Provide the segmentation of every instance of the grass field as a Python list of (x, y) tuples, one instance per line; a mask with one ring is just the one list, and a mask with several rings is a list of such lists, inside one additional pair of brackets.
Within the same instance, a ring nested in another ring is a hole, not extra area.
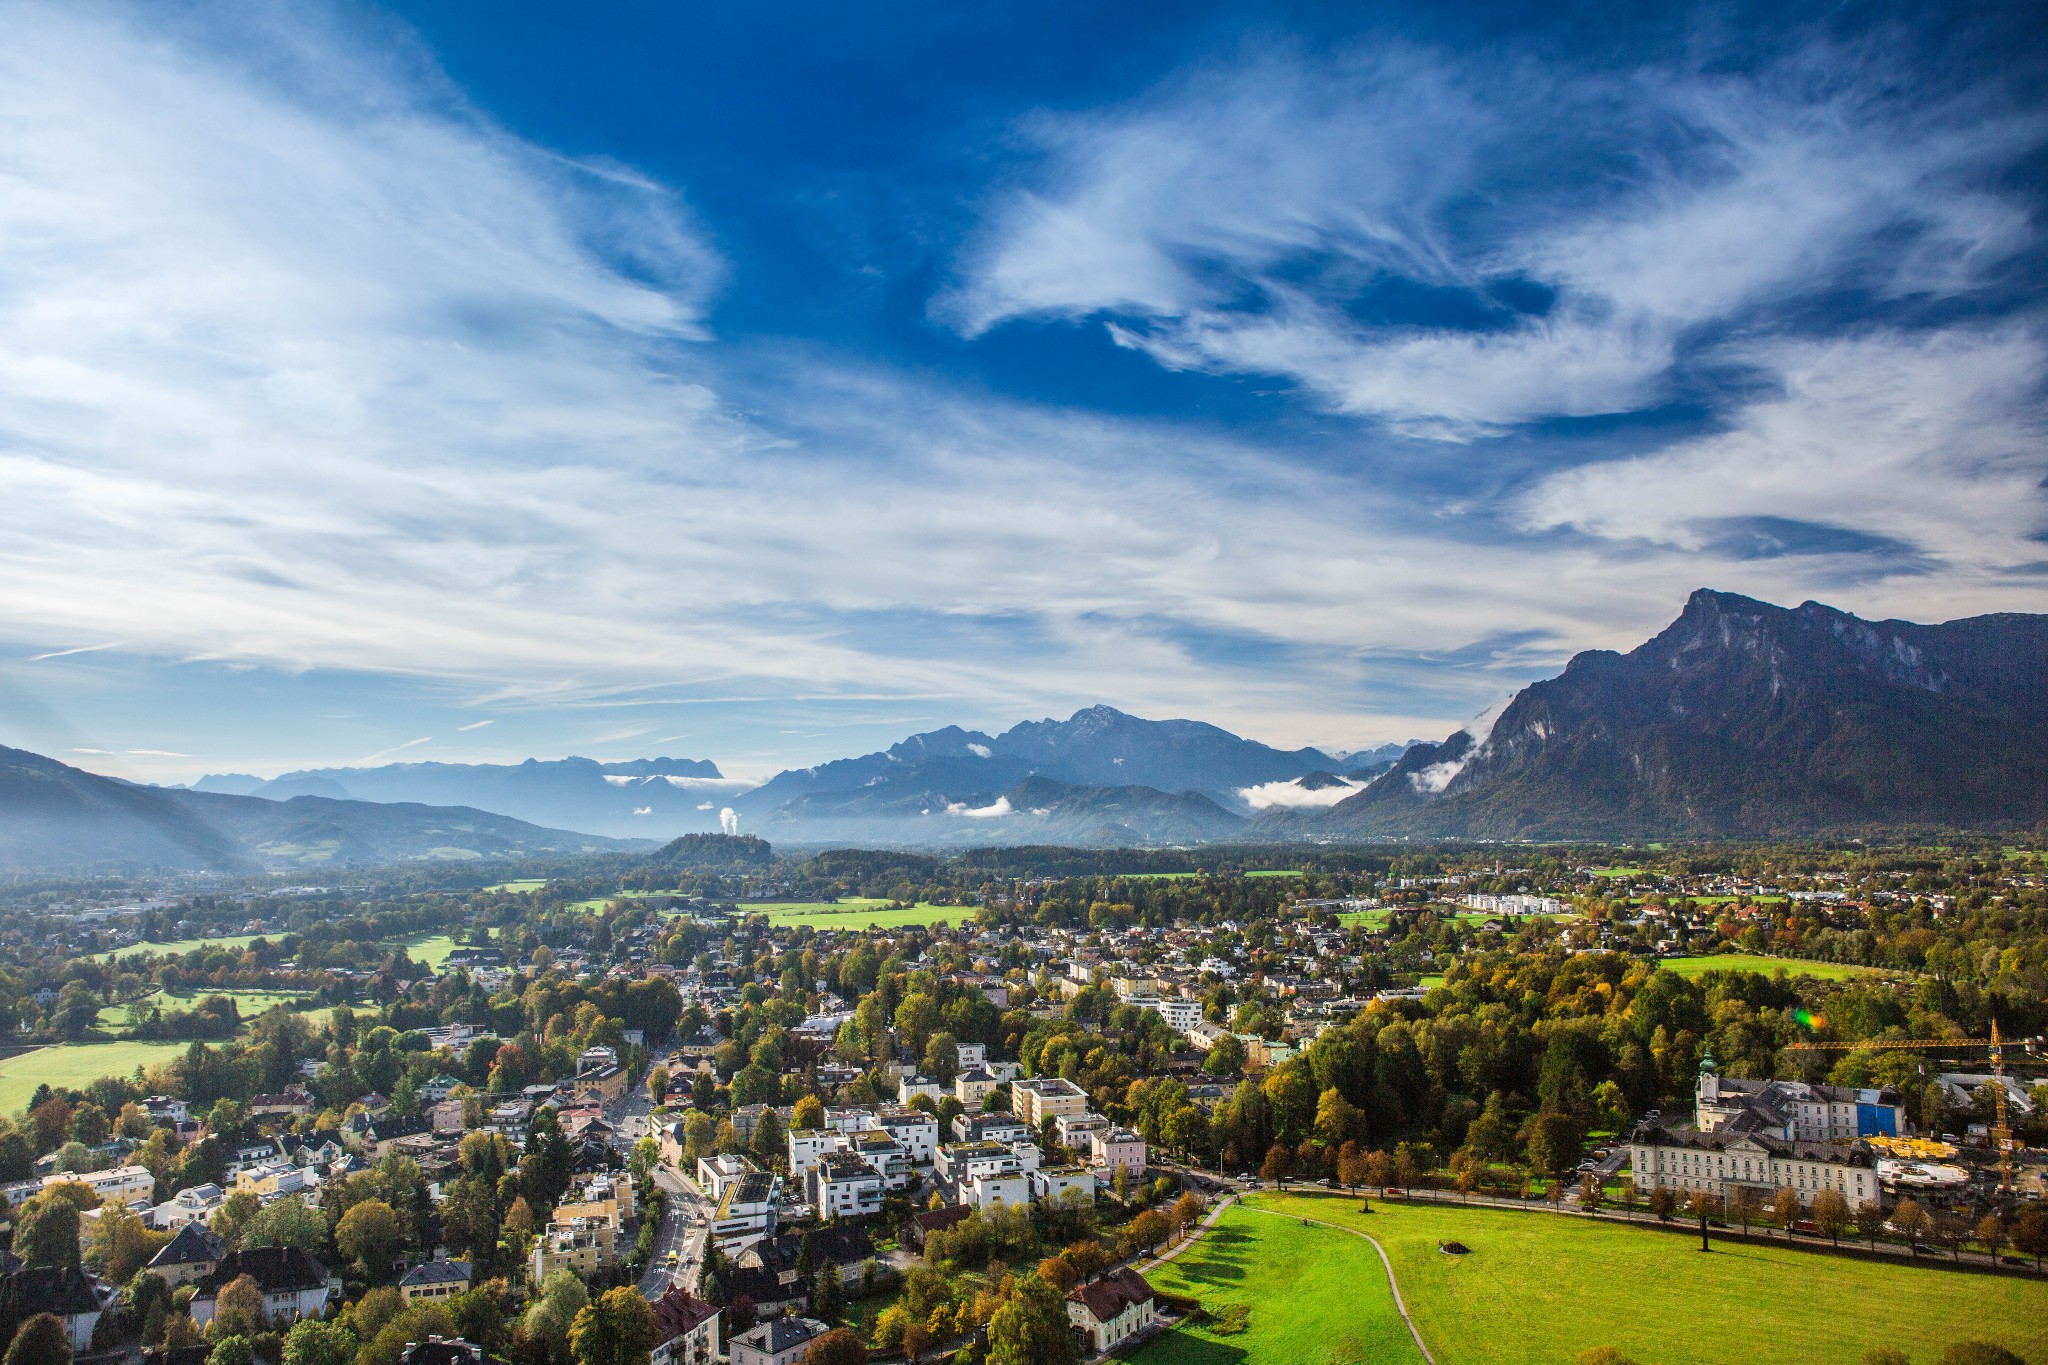
[(483, 888), (487, 891), (499, 893), (523, 893), (538, 890), (545, 887), (547, 883), (546, 879), (514, 879)]
[(1248, 878), (1302, 878), (1305, 874), (1300, 870), (1248, 870), (1243, 875)]
[(444, 935), (417, 936), (402, 941), (412, 961), (434, 969), (439, 969), (458, 945), (452, 937)]
[(970, 920), (979, 912), (975, 906), (942, 906), (920, 903), (912, 907), (891, 910), (887, 899), (846, 898), (836, 902), (747, 903), (739, 906), (741, 915), (765, 915), (773, 926), (806, 926), (823, 930), (852, 930), (870, 927), (891, 928), (928, 925), (943, 921), (957, 926)]
[[(2048, 1282), (1832, 1257), (1763, 1240), (1717, 1242), (1708, 1256), (1691, 1236), (1545, 1213), (1375, 1201), (1373, 1214), (1361, 1215), (1357, 1199), (1328, 1194), (1261, 1194), (1223, 1216), (1215, 1245), (1204, 1242), (1148, 1277), (1160, 1287), (1197, 1295), (1213, 1310), (1227, 1303), (1251, 1302), (1250, 1330), (1236, 1337), (1177, 1332), (1135, 1353), (1143, 1365), (1412, 1360), (1376, 1258), (1364, 1241), (1297, 1222), (1304, 1215), (1368, 1231), (1386, 1249), (1411, 1314), (1440, 1365), (1568, 1365), (1580, 1351), (1606, 1344), (1653, 1365), (1856, 1365), (1866, 1350), (1893, 1345), (1924, 1365), (1959, 1339), (1990, 1339), (2033, 1361), (2048, 1360)], [(1472, 1250), (1466, 1257), (1445, 1255), (1437, 1244), (1454, 1239)]]
[(1604, 878), (1633, 878), (1642, 875), (1642, 868), (1632, 866), (1619, 866), (1591, 870), (1594, 876)]
[(231, 948), (243, 948), (256, 939), (259, 935), (239, 935), (207, 939), (188, 939), (162, 943), (141, 943), (118, 949), (107, 955), (113, 958), (123, 959), (147, 953), (156, 953), (160, 955), (180, 955), (204, 946), (217, 946)]
[(1662, 967), (1688, 979), (1694, 979), (1710, 971), (1739, 971), (1771, 976), (1781, 968), (1792, 976), (1807, 975), (1820, 980), (1839, 981), (1882, 975), (1878, 969), (1857, 965), (1735, 954), (1716, 954), (1707, 956), (1667, 959), (1659, 963)]
[(23, 1109), (40, 1084), (80, 1088), (104, 1076), (130, 1076), (137, 1066), (158, 1064), (182, 1055), (190, 1045), (184, 1042), (121, 1042), (70, 1044), (42, 1048), (0, 1062), (0, 1113), (13, 1114)]
[[(1420, 1365), (1422, 1359), (1395, 1308), (1384, 1270), (1370, 1244), (1346, 1233), (1233, 1208), (1192, 1249), (1146, 1275), (1156, 1289), (1200, 1298), (1210, 1317), (1202, 1326), (1176, 1330), (1150, 1340), (1125, 1357), (1141, 1365), (1341, 1365), (1362, 1362)], [(1242, 1332), (1215, 1331), (1235, 1307), (1250, 1310)]]
[[(275, 1006), (303, 998), (306, 993), (298, 992), (251, 990), (228, 990), (216, 991), (200, 988), (181, 996), (171, 996), (160, 990), (147, 997), (166, 1013), (176, 1010), (190, 1010), (202, 1000), (213, 995), (227, 995), (234, 999), (238, 1011), (245, 1018), (252, 1018)], [(102, 1007), (97, 1021), (104, 1028), (126, 1027), (128, 1005)]]

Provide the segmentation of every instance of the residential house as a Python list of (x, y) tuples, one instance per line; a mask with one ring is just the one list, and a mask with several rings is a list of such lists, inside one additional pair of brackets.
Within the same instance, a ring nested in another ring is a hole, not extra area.
[(672, 1286), (651, 1304), (660, 1338), (651, 1355), (650, 1365), (713, 1365), (720, 1357), (720, 1309), (696, 1297), (680, 1285)]
[(807, 1172), (805, 1178), (806, 1197), (820, 1218), (827, 1220), (871, 1215), (880, 1212), (886, 1183), (883, 1175), (859, 1155), (849, 1151), (824, 1152)]
[(470, 1261), (436, 1259), (410, 1269), (399, 1281), (400, 1292), (407, 1301), (444, 1299), (467, 1292), (472, 1278), (472, 1266)]
[(196, 1222), (204, 1225), (224, 1201), (225, 1193), (218, 1185), (208, 1183), (181, 1190), (171, 1199), (157, 1205), (150, 1211), (150, 1221), (159, 1230), (172, 1230)]
[(557, 1219), (537, 1238), (530, 1255), (529, 1267), (532, 1283), (538, 1288), (555, 1269), (566, 1268), (586, 1277), (617, 1263), (617, 1230), (611, 1223), (597, 1219), (580, 1219), (566, 1223)]
[(1152, 1287), (1135, 1270), (1123, 1268), (1076, 1287), (1066, 1295), (1069, 1321), (1086, 1342), (1090, 1354), (1103, 1354), (1151, 1329), (1158, 1322), (1157, 1299)]
[(213, 1316), (219, 1291), (244, 1274), (251, 1276), (263, 1294), (265, 1317), (283, 1324), (320, 1315), (341, 1290), (341, 1280), (304, 1251), (294, 1247), (260, 1247), (229, 1251), (210, 1274), (200, 1279), (188, 1309), (194, 1322), (203, 1327)]
[(1047, 1119), (1060, 1114), (1080, 1114), (1088, 1108), (1087, 1096), (1077, 1085), (1060, 1077), (1018, 1079), (1012, 1083), (1013, 1113), (1034, 1131), (1039, 1130)]
[(52, 1313), (64, 1323), (74, 1355), (89, 1351), (99, 1319), (113, 1301), (111, 1286), (103, 1293), (98, 1282), (77, 1267), (21, 1267), (15, 1268), (0, 1276), (0, 1320), (18, 1323), (38, 1313)]
[(216, 1268), (226, 1251), (225, 1242), (202, 1223), (186, 1222), (148, 1263), (147, 1267), (172, 1287), (204, 1278)]
[(813, 1319), (797, 1317), (780, 1317), (758, 1325), (746, 1333), (733, 1338), (728, 1344), (728, 1365), (798, 1365), (814, 1339), (828, 1331), (825, 1323)]

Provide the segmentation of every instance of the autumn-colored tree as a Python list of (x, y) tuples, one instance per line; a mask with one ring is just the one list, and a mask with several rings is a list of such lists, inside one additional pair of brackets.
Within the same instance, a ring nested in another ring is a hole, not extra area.
[(1996, 1212), (1985, 1214), (1976, 1224), (1974, 1231), (1975, 1238), (1985, 1249), (1989, 1258), (1995, 1261), (2007, 1243), (2009, 1234), (2004, 1220)]
[(1063, 1294), (1075, 1287), (1080, 1279), (1069, 1263), (1056, 1256), (1052, 1256), (1042, 1259), (1037, 1270), (1038, 1275), (1059, 1290)]
[(866, 1365), (868, 1354), (866, 1346), (859, 1335), (849, 1329), (842, 1327), (824, 1333), (811, 1342), (803, 1357), (803, 1365)]
[(661, 1339), (660, 1328), (650, 1305), (633, 1287), (621, 1286), (606, 1291), (600, 1298), (585, 1305), (576, 1315), (569, 1330), (569, 1343), (578, 1365), (647, 1365), (652, 1351)]
[(1261, 1178), (1270, 1182), (1277, 1188), (1284, 1186), (1284, 1182), (1292, 1172), (1292, 1154), (1285, 1144), (1275, 1143), (1269, 1148), (1261, 1168)]
[(1084, 1282), (1093, 1278), (1109, 1264), (1109, 1255), (1099, 1241), (1091, 1239), (1074, 1242), (1059, 1253), (1059, 1258), (1072, 1269), (1078, 1282)]
[(220, 1290), (216, 1299), (213, 1318), (208, 1324), (208, 1332), (216, 1340), (225, 1335), (251, 1336), (262, 1330), (265, 1322), (263, 1291), (252, 1276), (243, 1274)]
[(1199, 1195), (1191, 1190), (1183, 1193), (1172, 1206), (1169, 1215), (1171, 1222), (1176, 1233), (1182, 1232), (1199, 1222), (1203, 1214), (1203, 1201)]
[(1907, 1238), (1916, 1256), (1918, 1253), (1920, 1239), (1929, 1231), (1933, 1220), (1922, 1205), (1909, 1198), (1901, 1201), (1893, 1210), (1890, 1221)]
[(1133, 1246), (1156, 1252), (1172, 1235), (1171, 1224), (1166, 1216), (1158, 1211), (1147, 1209), (1132, 1220), (1127, 1235), (1129, 1241)]
[(1062, 1295), (1049, 1284), (1033, 1275), (1007, 1282), (1007, 1292), (988, 1320), (988, 1365), (1075, 1365), (1078, 1354)]
[(1857, 1205), (1854, 1214), (1854, 1220), (1859, 1232), (1867, 1239), (1874, 1248), (1879, 1237), (1885, 1229), (1886, 1217), (1882, 1204), (1875, 1200), (1863, 1200)]
[(335, 1225), (334, 1235), (336, 1248), (341, 1255), (354, 1263), (363, 1278), (373, 1283), (380, 1283), (388, 1278), (393, 1261), (404, 1245), (405, 1233), (403, 1222), (389, 1204), (380, 1199), (366, 1199), (350, 1208)]
[(2036, 1260), (2037, 1271), (2041, 1266), (2043, 1257), (2048, 1255), (2048, 1211), (2038, 1207), (2023, 1209), (2015, 1220), (2009, 1232), (2009, 1238), (2014, 1249)]
[(934, 1339), (933, 1335), (923, 1323), (911, 1322), (905, 1326), (902, 1339), (902, 1347), (909, 1365), (919, 1365), (925, 1352), (932, 1346)]
[(1650, 1212), (1661, 1221), (1670, 1219), (1677, 1206), (1677, 1193), (1671, 1187), (1659, 1185), (1652, 1190), (1648, 1202)]
[(16, 1214), (13, 1247), (14, 1253), (32, 1267), (74, 1267), (80, 1262), (79, 1210), (76, 1204), (51, 1189), (29, 1199)]
[(806, 1095), (796, 1102), (791, 1121), (792, 1131), (810, 1131), (822, 1129), (824, 1120), (824, 1107), (822, 1101), (815, 1095)]
[(1811, 1208), (1813, 1220), (1820, 1231), (1830, 1237), (1832, 1243), (1838, 1246), (1841, 1233), (1851, 1224), (1851, 1213), (1845, 1196), (1835, 1190), (1822, 1190), (1815, 1195)]
[(1800, 1221), (1805, 1216), (1805, 1210), (1797, 1190), (1787, 1187), (1778, 1190), (1772, 1203), (1771, 1210), (1772, 1221), (1782, 1230), (1789, 1234), (1794, 1223)]

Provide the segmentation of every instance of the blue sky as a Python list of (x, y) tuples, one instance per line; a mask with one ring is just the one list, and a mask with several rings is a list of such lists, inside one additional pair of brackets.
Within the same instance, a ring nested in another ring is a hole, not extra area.
[(2048, 126), (2039, 7), (1755, 9), (1319, 6), (443, 4), (381, 6), (6, 4), (0, 119), (0, 740), (149, 780), (406, 758), (706, 756), (745, 776), (867, 749), (948, 722), (990, 729), (1104, 700), (1143, 715), (1201, 717), (1279, 745), (1355, 746), (1445, 732), (1584, 648), (1633, 646), (1702, 585), (1915, 620), (2048, 608), (2042, 220)]

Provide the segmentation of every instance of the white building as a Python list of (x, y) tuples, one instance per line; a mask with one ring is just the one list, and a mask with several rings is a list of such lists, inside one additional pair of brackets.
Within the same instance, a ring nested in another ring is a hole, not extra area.
[(1682, 1196), (1699, 1190), (1722, 1200), (1748, 1188), (1767, 1204), (1780, 1189), (1792, 1189), (1806, 1202), (1825, 1189), (1839, 1192), (1851, 1207), (1879, 1195), (1878, 1176), (1867, 1143), (1792, 1142), (1760, 1133), (1711, 1133), (1655, 1128), (1641, 1130), (1630, 1144), (1631, 1169), (1638, 1189), (1672, 1188)]
[(820, 1218), (826, 1220), (873, 1215), (880, 1212), (886, 1183), (882, 1174), (860, 1156), (850, 1152), (827, 1152), (805, 1173), (806, 1196)]
[(1103, 1354), (1151, 1328), (1158, 1321), (1156, 1295), (1147, 1282), (1135, 1270), (1123, 1268), (1070, 1290), (1066, 1300), (1071, 1324), (1085, 1336), (1093, 1354)]
[(1055, 1076), (1018, 1080), (1012, 1083), (1013, 1110), (1017, 1117), (1037, 1131), (1046, 1119), (1061, 1114), (1080, 1114), (1088, 1108), (1087, 1095), (1070, 1081)]

